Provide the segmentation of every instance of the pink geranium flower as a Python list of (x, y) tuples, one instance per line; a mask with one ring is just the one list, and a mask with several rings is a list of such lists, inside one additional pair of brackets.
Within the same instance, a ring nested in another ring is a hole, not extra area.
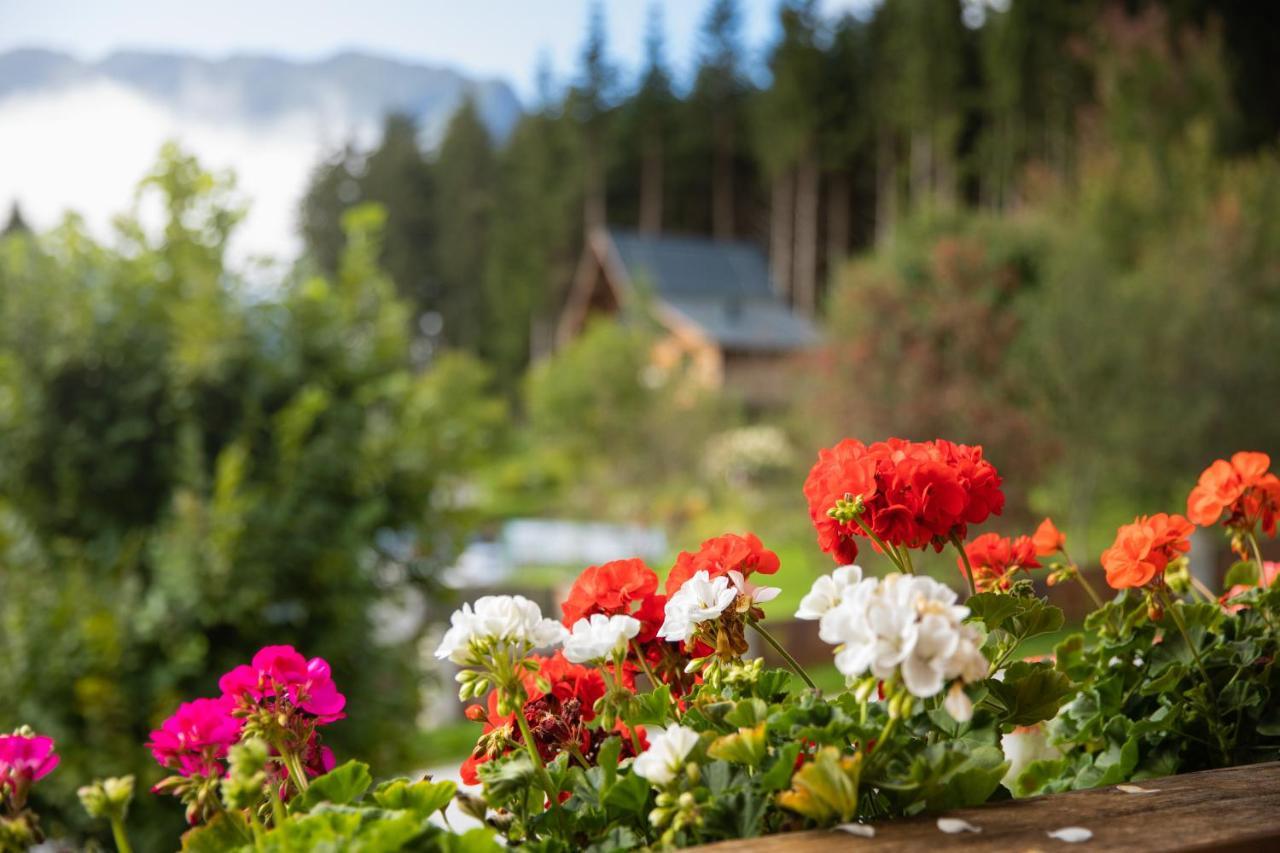
[(41, 779), (57, 767), (60, 759), (54, 751), (54, 740), (48, 736), (16, 734), (0, 735), (0, 801), (9, 796), (20, 802), (24, 800), (27, 787), (33, 782)]
[(244, 704), (256, 705), (265, 698), (285, 698), (294, 706), (316, 717), (316, 722), (323, 724), (341, 719), (346, 700), (333, 682), (329, 665), (321, 658), (306, 659), (290, 645), (266, 646), (256, 653), (250, 665), (241, 665), (224, 675), (218, 683), (224, 694)]
[(148, 746), (157, 762), (183, 776), (221, 776), (223, 772), (222, 762), (231, 746), (238, 740), (243, 721), (231, 715), (235, 705), (227, 696), (216, 699), (203, 698), (182, 704), (162, 725), (160, 729), (153, 731)]

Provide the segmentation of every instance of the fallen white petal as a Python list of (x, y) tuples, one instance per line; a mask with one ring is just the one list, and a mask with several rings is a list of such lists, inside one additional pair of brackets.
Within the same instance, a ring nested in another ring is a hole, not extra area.
[(1139, 794), (1154, 793), (1158, 792), (1158, 789), (1149, 789), (1141, 787), (1137, 785), (1125, 784), (1121, 784), (1116, 786), (1117, 789), (1125, 793), (1132, 794)]
[(981, 828), (974, 825), (962, 819), (941, 817), (937, 819), (937, 825), (938, 829), (945, 833), (951, 834), (955, 834), (963, 832), (982, 832)]
[(834, 828), (852, 835), (868, 838), (874, 838), (876, 833), (874, 826), (858, 823), (847, 823), (838, 825)]
[(1069, 843), (1078, 843), (1090, 840), (1093, 836), (1092, 831), (1086, 828), (1073, 826), (1047, 832), (1047, 835), (1051, 838)]

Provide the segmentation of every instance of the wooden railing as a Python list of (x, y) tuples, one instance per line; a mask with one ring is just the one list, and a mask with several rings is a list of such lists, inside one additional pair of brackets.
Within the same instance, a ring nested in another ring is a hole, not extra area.
[[(899, 851), (965, 850), (969, 851), (1094, 850), (1137, 851), (1255, 851), (1280, 850), (1280, 761), (1242, 767), (1193, 773), (1134, 783), (1146, 792), (1130, 793), (1116, 786), (1011, 801), (907, 819), (874, 823), (875, 837), (861, 838), (837, 830), (800, 832), (720, 843), (701, 848), (726, 853), (780, 853), (786, 851), (825, 853), (836, 850)], [(1081, 827), (1093, 833), (1087, 842), (1068, 843), (1051, 838), (1047, 833), (1069, 827)], [(938, 828), (938, 817), (961, 818), (981, 831), (946, 834)]]

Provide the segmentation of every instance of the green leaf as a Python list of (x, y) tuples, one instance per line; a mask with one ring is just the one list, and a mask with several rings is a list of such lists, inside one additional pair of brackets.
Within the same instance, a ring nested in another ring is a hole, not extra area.
[(1067, 789), (1071, 786), (1064, 778), (1068, 770), (1068, 763), (1065, 758), (1036, 760), (1028, 764), (1012, 783), (1012, 791), (1015, 797), (1028, 797)]
[(664, 684), (660, 687), (635, 697), (631, 709), (632, 717), (631, 724), (644, 726), (648, 725), (665, 726), (672, 719), (674, 706), (669, 685)]
[(1009, 766), (1000, 748), (991, 746), (983, 746), (972, 750), (965, 761), (946, 777), (940, 788), (931, 793), (926, 802), (928, 809), (933, 811), (974, 806), (985, 802), (998, 787)]
[(1234, 585), (1256, 586), (1258, 582), (1258, 566), (1252, 561), (1238, 561), (1229, 568), (1224, 576), (1223, 589), (1229, 589)]
[(289, 807), (290, 813), (309, 812), (319, 803), (326, 802), (338, 805), (348, 805), (359, 799), (373, 782), (367, 764), (355, 760), (347, 762), (324, 775), (312, 780), (307, 790), (290, 802)]
[(767, 771), (760, 776), (760, 785), (766, 791), (779, 791), (788, 787), (801, 749), (801, 744), (797, 742), (789, 742), (782, 746), (778, 751), (776, 759)]
[(642, 839), (632, 829), (625, 827), (614, 827), (603, 837), (598, 839), (586, 849), (587, 853), (611, 853), (611, 851), (619, 851), (630, 850), (642, 846)]
[(712, 742), (707, 751), (708, 757), (757, 768), (766, 755), (765, 725), (763, 722), (756, 726), (739, 728), (735, 733), (724, 735)]
[(387, 809), (411, 810), (425, 818), (447, 807), (457, 792), (457, 784), (447, 779), (437, 782), (427, 781), (411, 782), (407, 779), (395, 779), (381, 784), (373, 791), (372, 798), (379, 805)]
[(758, 723), (763, 722), (768, 716), (768, 705), (762, 699), (752, 698), (737, 703), (731, 711), (724, 716), (724, 722), (736, 727), (753, 727)]
[(441, 853), (502, 853), (507, 849), (496, 841), (495, 832), (489, 828), (477, 827), (460, 834), (449, 833), (443, 834), (439, 840)]
[(221, 812), (203, 825), (186, 831), (181, 837), (181, 850), (193, 853), (230, 853), (248, 848), (252, 835), (249, 824), (241, 812)]
[(990, 679), (985, 683), (989, 693), (987, 701), (1006, 726), (1027, 726), (1053, 718), (1067, 697), (1076, 691), (1073, 683), (1066, 675), (1047, 663), (1016, 662), (1007, 668), (1003, 681)]
[(1003, 628), (1006, 621), (1019, 610), (1019, 599), (1006, 593), (989, 593), (974, 594), (965, 603), (970, 609), (972, 615), (982, 621), (988, 632), (992, 632)]
[(607, 809), (638, 817), (645, 814), (650, 792), (649, 782), (633, 772), (620, 777), (618, 781), (607, 790), (603, 799), (603, 803)]

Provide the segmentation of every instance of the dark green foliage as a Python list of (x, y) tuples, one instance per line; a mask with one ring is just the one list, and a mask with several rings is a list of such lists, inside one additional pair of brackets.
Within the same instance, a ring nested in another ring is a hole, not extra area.
[[(288, 278), (251, 297), (223, 264), (222, 252), (237, 215), (226, 186), (171, 149), (147, 186), (170, 214), (160, 243), (152, 242), (130, 218), (121, 222), (121, 250), (99, 247), (72, 224), (42, 239), (0, 242), (0, 553), (0, 720), (29, 724), (55, 738), (64, 762), (37, 791), (50, 830), (77, 819), (73, 791), (93, 776), (136, 772), (144, 789), (162, 774), (143, 747), (149, 732), (183, 700), (217, 693), (217, 677), (267, 644), (286, 643), (327, 659), (359, 725), (337, 723), (324, 734), (340, 757), (356, 750), (383, 773), (408, 764), (421, 679), (414, 637), (376, 638), (374, 603), (435, 592), (434, 573), (463, 542), (465, 515), (451, 500), (455, 482), (494, 450), (507, 417), (504, 405), (487, 397), (487, 372), (472, 360), (448, 355), (422, 373), (411, 364), (409, 312), (377, 265), (381, 216), (371, 208), (347, 215), (348, 243), (335, 278)], [(146, 795), (134, 811), (145, 849), (156, 849), (155, 831), (182, 821), (177, 805)]]
[(1233, 600), (1244, 607), (1232, 616), (1213, 603), (1172, 603), (1158, 621), (1149, 620), (1145, 598), (1125, 592), (1090, 616), (1085, 626), (1097, 639), (1089, 646), (1079, 634), (1063, 642), (1057, 649), (1057, 669), (1077, 684), (1079, 692), (1049, 724), (1050, 741), (1062, 751), (1062, 758), (1034, 762), (1016, 779), (1015, 792), (1021, 795), (1067, 790), (1275, 759), (1280, 755), (1280, 727), (1275, 726), (1274, 697), (1280, 682), (1274, 663), (1280, 644), (1273, 626), (1280, 615), (1280, 589), (1254, 589)]

